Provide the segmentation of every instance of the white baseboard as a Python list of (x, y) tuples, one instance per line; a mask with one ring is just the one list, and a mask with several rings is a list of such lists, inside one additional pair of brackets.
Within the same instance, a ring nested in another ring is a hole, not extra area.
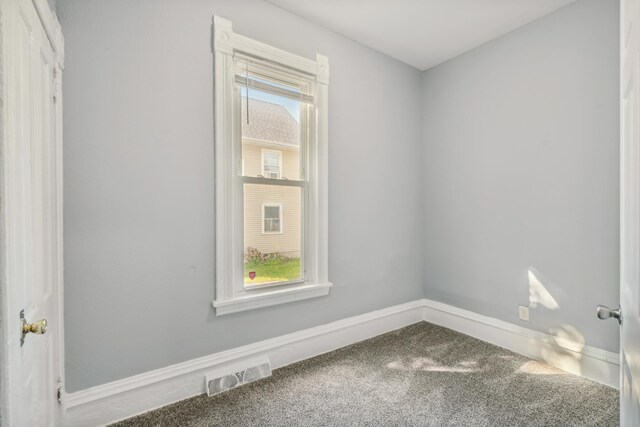
[(269, 359), (274, 369), (355, 343), (423, 320), (423, 303), (422, 299), (375, 311), (286, 335), (214, 354), (79, 391), (62, 395), (63, 426), (100, 426), (120, 420), (200, 394), (205, 393), (205, 374), (213, 372), (232, 372), (241, 367), (251, 366), (257, 360)]
[(368, 313), (181, 363), (72, 393), (62, 393), (63, 426), (100, 426), (130, 417), (205, 392), (205, 375), (215, 372), (226, 373), (269, 360), (274, 369), (358, 342), (423, 320), (449, 328), (538, 360), (567, 371), (613, 387), (618, 388), (619, 374), (619, 354), (583, 345), (561, 337), (557, 337), (431, 300), (423, 299)]
[(446, 327), (518, 353), (534, 359), (543, 361), (558, 368), (618, 389), (620, 376), (619, 371), (620, 363), (619, 354), (588, 346), (562, 336), (556, 336), (539, 332), (520, 326), (432, 300), (424, 299), (424, 320), (428, 322)]

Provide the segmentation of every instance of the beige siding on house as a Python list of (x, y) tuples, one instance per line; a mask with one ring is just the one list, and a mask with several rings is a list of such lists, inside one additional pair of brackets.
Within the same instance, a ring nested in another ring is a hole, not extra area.
[[(300, 187), (271, 186), (252, 184), (244, 184), (244, 243), (245, 253), (248, 247), (258, 249), (261, 253), (271, 254), (275, 253), (290, 257), (299, 257), (301, 253), (302, 195)], [(245, 175), (255, 177), (262, 174), (262, 149), (281, 151), (282, 165), (281, 176), (294, 180), (299, 179), (299, 152), (298, 147), (275, 147), (271, 144), (264, 144), (248, 141), (244, 141), (242, 150)], [(264, 204), (282, 205), (282, 212), (281, 233), (263, 233), (263, 208)]]

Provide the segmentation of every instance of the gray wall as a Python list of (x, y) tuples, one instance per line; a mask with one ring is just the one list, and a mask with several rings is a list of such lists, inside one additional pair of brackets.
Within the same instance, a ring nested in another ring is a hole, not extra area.
[[(528, 328), (585, 340), (587, 344), (617, 352), (617, 326), (594, 319), (596, 303), (615, 304), (618, 298), (618, 13), (616, 0), (583, 0), (422, 74), (389, 58), (257, 0), (112, 0), (57, 0), (57, 10), (64, 29), (67, 56), (64, 79), (65, 135), (65, 278), (66, 388), (74, 391), (215, 352), (425, 296), (517, 324), (517, 304), (529, 304), (528, 270), (532, 270), (559, 308), (533, 307)], [(216, 318), (210, 306), (214, 291), (213, 134), (211, 16), (215, 13), (232, 20), (238, 32), (308, 57), (321, 53), (330, 57), (330, 279), (336, 284), (329, 297)]]
[[(178, 0), (59, 0), (57, 6), (67, 45), (64, 81), (65, 217), (65, 302), (66, 388), (73, 391), (261, 340), (422, 297), (421, 201), (421, 74), (416, 70), (261, 1)], [(336, 284), (328, 297), (216, 318), (210, 304), (214, 295), (213, 131), (211, 21), (213, 13), (232, 20), (237, 32), (313, 59), (317, 51), (330, 58), (330, 278)]]
[[(546, 332), (586, 340), (587, 344), (613, 351), (618, 351), (618, 326), (613, 322), (601, 322), (594, 317), (597, 303), (618, 304), (619, 204), (618, 2), (614, 0), (583, 0), (426, 72), (423, 77), (423, 100), (425, 248), (425, 297)], [(539, 304), (531, 312), (530, 324), (518, 321), (517, 304), (529, 305), (529, 272), (531, 268), (558, 307), (547, 298), (546, 306)]]

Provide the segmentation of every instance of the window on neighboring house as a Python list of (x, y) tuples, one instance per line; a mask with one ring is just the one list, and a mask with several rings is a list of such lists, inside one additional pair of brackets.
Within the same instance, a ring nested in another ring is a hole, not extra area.
[(265, 234), (282, 233), (282, 204), (263, 204), (263, 233)]
[[(266, 178), (279, 179), (281, 175), (282, 165), (282, 152), (273, 150), (262, 149), (262, 175)], [(279, 125), (278, 120), (276, 119), (271, 122), (274, 127)]]
[(214, 16), (216, 155), (216, 296), (213, 304), (218, 315), (329, 294), (327, 239), (328, 211), (327, 202), (327, 128), (328, 60), (319, 54), (315, 60), (309, 60), (233, 33), (231, 22)]

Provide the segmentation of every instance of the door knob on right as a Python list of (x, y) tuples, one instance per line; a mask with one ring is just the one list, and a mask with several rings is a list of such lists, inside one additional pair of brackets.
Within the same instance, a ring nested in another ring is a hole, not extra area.
[(610, 318), (614, 318), (617, 319), (619, 324), (623, 323), (622, 322), (622, 316), (619, 305), (617, 309), (610, 309), (608, 306), (598, 305), (597, 310), (597, 314), (598, 318), (602, 320)]

